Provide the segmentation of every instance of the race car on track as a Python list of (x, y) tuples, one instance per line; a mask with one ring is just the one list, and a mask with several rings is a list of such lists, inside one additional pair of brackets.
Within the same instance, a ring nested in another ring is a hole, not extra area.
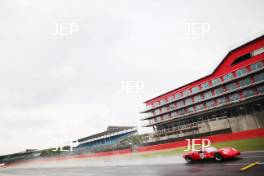
[(187, 163), (190, 163), (194, 161), (209, 159), (213, 159), (217, 161), (222, 161), (223, 159), (227, 159), (234, 158), (239, 155), (240, 155), (240, 151), (236, 150), (235, 148), (227, 147), (218, 149), (214, 147), (207, 147), (203, 149), (205, 150), (199, 149), (198, 151), (194, 151), (187, 153), (183, 154), (183, 158), (185, 159)]

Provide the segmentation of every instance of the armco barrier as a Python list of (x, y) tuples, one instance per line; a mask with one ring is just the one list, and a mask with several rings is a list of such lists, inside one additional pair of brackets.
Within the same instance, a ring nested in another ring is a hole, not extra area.
[[(200, 138), (201, 139), (209, 139), (211, 142), (212, 143), (229, 141), (247, 139), (260, 137), (264, 137), (264, 128), (259, 128), (261, 129), (256, 129), (247, 131), (243, 131), (234, 133), (222, 134), (216, 135)], [(170, 143), (160, 144), (148, 146), (145, 146), (137, 148), (137, 151), (140, 152), (144, 152), (148, 151), (159, 150), (170, 149), (180, 147), (187, 146), (187, 141), (185, 140), (183, 141), (174, 142)]]

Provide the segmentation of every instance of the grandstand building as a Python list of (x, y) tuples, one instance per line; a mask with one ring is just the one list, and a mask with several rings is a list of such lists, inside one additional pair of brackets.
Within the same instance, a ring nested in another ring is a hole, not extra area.
[(112, 149), (113, 150), (122, 148), (122, 140), (126, 139), (136, 134), (137, 133), (137, 129), (136, 127), (126, 126), (109, 126), (106, 131), (96, 134), (83, 138), (77, 140), (79, 145), (74, 149), (75, 151), (80, 152), (94, 152)]
[(229, 52), (222, 61), (211, 74), (195, 81), (146, 101), (146, 108), (142, 113), (146, 114), (145, 118), (141, 119), (147, 122), (144, 126), (153, 128), (155, 132), (153, 137), (146, 142), (167, 141), (204, 136), (215, 134), (235, 132), (259, 128), (264, 128), (264, 50), (264, 36), (261, 36)]

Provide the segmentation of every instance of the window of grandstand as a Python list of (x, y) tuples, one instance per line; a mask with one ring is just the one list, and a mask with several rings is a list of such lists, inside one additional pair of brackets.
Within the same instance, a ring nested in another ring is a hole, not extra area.
[(219, 98), (215, 101), (217, 101), (217, 104), (224, 104), (226, 101), (225, 97), (220, 97), (222, 98)]
[(253, 56), (254, 56), (264, 53), (264, 47), (263, 47), (261, 48), (260, 48), (256, 50), (255, 50), (250, 54)]
[(190, 90), (187, 90), (183, 91), (183, 96), (187, 96), (190, 95)]
[(194, 108), (193, 107), (189, 107), (187, 110), (189, 111), (187, 112), (193, 112), (194, 110)]
[(163, 115), (163, 120), (165, 120), (169, 119), (169, 115), (167, 114), (165, 115)]
[(263, 62), (258, 62), (254, 64), (251, 64), (250, 66), (251, 70), (254, 70), (252, 71), (257, 70), (263, 68)]
[(264, 92), (264, 85), (259, 86), (257, 87), (258, 93), (263, 94)]
[(155, 115), (154, 112), (148, 112), (147, 115), (148, 113), (148, 117), (154, 116)]
[(264, 80), (264, 72), (262, 73), (260, 73), (254, 76), (254, 78), (255, 82), (258, 82)]
[(212, 92), (210, 91), (208, 91), (204, 93), (204, 98), (207, 99), (211, 97), (212, 97)]
[(181, 107), (184, 106), (184, 102), (183, 101), (179, 101), (178, 103), (177, 101), (177, 107)]
[(244, 90), (243, 93), (244, 98), (245, 97), (249, 97), (254, 95), (254, 90), (252, 89), (247, 89), (249, 90)]
[(236, 59), (231, 65), (234, 65), (242, 62), (251, 58), (251, 54), (249, 53), (246, 54), (241, 56)]
[(216, 89), (215, 90), (215, 95), (219, 95), (223, 93), (224, 91), (223, 87), (221, 87)]
[(172, 96), (171, 95), (168, 99), (169, 103), (170, 102), (174, 101), (174, 97)]
[(252, 83), (251, 82), (250, 78), (246, 78), (240, 81), (239, 82), (240, 87), (243, 87), (248, 85)]
[(156, 118), (158, 123), (159, 122), (161, 121), (161, 117), (159, 116)]
[(195, 93), (199, 91), (199, 87), (197, 86), (195, 87), (194, 87), (191, 89), (193, 94), (194, 93)]
[(167, 111), (167, 107), (162, 107), (162, 112), (166, 112)]
[(202, 96), (200, 94), (195, 96), (194, 97), (194, 102), (198, 102), (202, 100)]
[(243, 75), (247, 74), (247, 69), (245, 68), (243, 68), (236, 71), (237, 78), (238, 77), (243, 76)]
[(226, 87), (227, 91), (230, 91), (236, 89), (236, 84), (234, 83), (229, 83), (231, 84), (227, 84)]
[(240, 98), (240, 97), (239, 93), (235, 93), (230, 95), (229, 94), (229, 98), (231, 102), (234, 101), (241, 99)]
[(160, 102), (161, 106), (162, 105), (166, 103), (165, 99), (162, 99)]
[(176, 108), (175, 104), (172, 104), (169, 106), (170, 110), (174, 110)]
[(204, 104), (200, 104), (196, 105), (196, 110), (200, 110), (204, 109)]
[(151, 124), (155, 123), (155, 120), (154, 119), (150, 119), (149, 122)]
[(233, 79), (234, 77), (233, 73), (229, 73), (225, 75), (224, 76), (223, 78), (225, 82), (226, 81)]
[(211, 101), (207, 101), (206, 104), (207, 108), (208, 106), (209, 108), (214, 106), (214, 101), (212, 99)]
[(178, 114), (182, 115), (183, 114), (185, 113), (184, 109), (180, 109), (178, 112)]
[(160, 113), (160, 111), (161, 110), (157, 109), (154, 111), (156, 115)]
[(154, 107), (158, 107), (159, 105), (158, 101), (157, 103), (156, 101), (154, 104)]
[(202, 84), (202, 89), (206, 89), (209, 88), (209, 84), (210, 83), (206, 82)]
[(177, 99), (181, 98), (181, 94), (176, 94), (175, 97)]
[(192, 99), (191, 98), (187, 98), (185, 101), (185, 105), (188, 105), (192, 103)]
[(177, 116), (176, 112), (172, 112), (174, 113), (171, 113), (171, 117), (173, 118)]
[(217, 85), (221, 83), (221, 79), (219, 78), (215, 78), (217, 79), (212, 80), (212, 84), (213, 86)]

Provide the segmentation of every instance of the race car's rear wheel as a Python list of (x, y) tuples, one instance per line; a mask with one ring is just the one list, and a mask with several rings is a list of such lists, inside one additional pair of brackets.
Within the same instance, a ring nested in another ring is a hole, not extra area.
[(187, 163), (191, 163), (193, 161), (191, 157), (190, 156), (186, 156), (185, 159)]
[(216, 153), (214, 156), (214, 159), (219, 162), (223, 160), (221, 159), (223, 159), (221, 154), (220, 153)]

